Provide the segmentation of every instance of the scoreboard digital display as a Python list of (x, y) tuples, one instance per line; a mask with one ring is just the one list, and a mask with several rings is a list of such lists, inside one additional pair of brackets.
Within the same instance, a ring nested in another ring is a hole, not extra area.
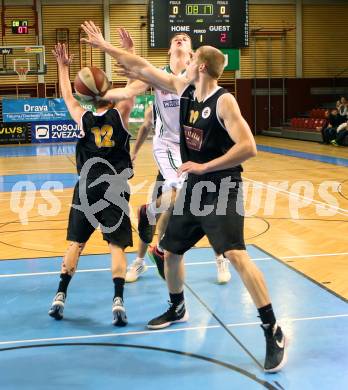
[(248, 0), (199, 0), (195, 2), (192, 0), (149, 0), (148, 13), (149, 39), (149, 44), (151, 48), (168, 48), (170, 39), (174, 34), (182, 32), (188, 34), (191, 38), (194, 49), (203, 45), (210, 45), (220, 48), (239, 48), (248, 46)]
[(28, 24), (28, 20), (12, 20), (11, 25), (13, 35), (14, 34), (27, 34), (29, 33)]

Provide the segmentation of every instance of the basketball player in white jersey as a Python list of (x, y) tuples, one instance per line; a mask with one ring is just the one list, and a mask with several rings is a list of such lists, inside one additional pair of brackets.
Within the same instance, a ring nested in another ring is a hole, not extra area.
[[(138, 214), (138, 228), (140, 240), (136, 259), (127, 270), (126, 282), (135, 282), (141, 274), (147, 270), (144, 258), (148, 246), (152, 241), (155, 229), (155, 222), (157, 218), (158, 239), (162, 237), (166, 229), (171, 209), (175, 199), (176, 193), (182, 186), (184, 180), (176, 174), (181, 164), (180, 149), (180, 133), (179, 100), (178, 95), (154, 88), (155, 98), (153, 113), (148, 112), (143, 125), (139, 130), (139, 134), (132, 153), (134, 161), (153, 124), (155, 128), (155, 134), (153, 140), (153, 154), (159, 170), (152, 203), (140, 207)], [(184, 77), (186, 67), (192, 54), (191, 39), (186, 33), (179, 33), (172, 37), (169, 50), (169, 64), (161, 69), (166, 73)], [(217, 283), (227, 283), (231, 277), (228, 262), (223, 256), (216, 255), (217, 273)], [(164, 278), (163, 252), (158, 244), (149, 248), (148, 254), (157, 267), (160, 275)], [(134, 81), (130, 86), (136, 95), (146, 91), (149, 85), (141, 81)], [(114, 92), (110, 89), (104, 97), (108, 99), (112, 98)], [(128, 33), (123, 30), (129, 37), (122, 37), (129, 40), (128, 47), (132, 40)]]

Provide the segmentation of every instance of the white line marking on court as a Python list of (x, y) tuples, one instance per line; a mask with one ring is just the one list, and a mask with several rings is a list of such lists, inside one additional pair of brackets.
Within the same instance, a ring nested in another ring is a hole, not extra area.
[[(35, 343), (58, 341), (73, 340), (80, 340), (98, 338), (114, 337), (125, 336), (133, 336), (164, 333), (171, 333), (188, 331), (207, 330), (212, 329), (223, 328), (219, 325), (210, 325), (206, 326), (202, 326), (188, 327), (178, 328), (164, 329), (153, 331), (155, 330), (134, 331), (122, 333), (111, 333), (90, 335), (74, 336), (70, 336), (54, 338), (48, 338), (28, 339), (22, 340), (4, 341), (0, 342), (0, 345), (22, 344)], [(310, 317), (294, 318), (286, 318), (280, 319), (280, 323), (303, 321), (323, 320), (327, 319), (344, 318), (348, 318), (348, 313), (344, 314), (321, 316)], [(257, 322), (235, 323), (230, 324), (226, 324), (227, 327), (241, 327), (261, 325), (259, 321)]]
[[(305, 255), (287, 256), (283, 256), (277, 258), (279, 259), (301, 259), (317, 257), (339, 256), (348, 255), (348, 252), (344, 252), (342, 253), (335, 253), (313, 254)], [(17, 277), (34, 276), (55, 275), (60, 274), (60, 271), (48, 271), (46, 272), (27, 273), (7, 274), (0, 274), (0, 278), (10, 278)], [(101, 272), (110, 271), (110, 268), (98, 268), (96, 269), (87, 269), (77, 270), (76, 273)], [(206, 265), (215, 264), (215, 261), (206, 261), (204, 262), (185, 263), (185, 266), (189, 266)], [(266, 261), (273, 260), (276, 258), (270, 257), (262, 257), (258, 258), (251, 259), (254, 261)], [(156, 268), (156, 266), (152, 265), (148, 265), (148, 268)]]
[(323, 202), (301, 195), (282, 189), (278, 187), (267, 184), (244, 177), (243, 178), (243, 179), (254, 183), (262, 187), (270, 188), (272, 190), (276, 192), (279, 192), (287, 195), (290, 197), (294, 197), (298, 199), (304, 199), (309, 201), (315, 204), (320, 207), (325, 208), (329, 207), (329, 208), (334, 210), (339, 214), (346, 216), (348, 216), (348, 210), (343, 208), (342, 208)]

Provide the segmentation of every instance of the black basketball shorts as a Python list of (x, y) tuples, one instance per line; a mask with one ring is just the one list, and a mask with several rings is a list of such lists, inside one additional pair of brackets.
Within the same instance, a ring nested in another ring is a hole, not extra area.
[(175, 254), (183, 254), (198, 242), (202, 237), (206, 235), (212, 247), (218, 254), (222, 254), (229, 250), (245, 250), (244, 233), (244, 211), (243, 204), (242, 183), (238, 181), (234, 188), (229, 188), (221, 191), (209, 192), (204, 189), (198, 202), (197, 197), (193, 195), (191, 190), (182, 190), (177, 200), (169, 220), (166, 231), (160, 243), (161, 248)]
[[(132, 230), (129, 215), (129, 193), (123, 192), (117, 196), (117, 188), (114, 203), (105, 199), (105, 194), (109, 189), (109, 183), (103, 182), (95, 186), (89, 187), (94, 180), (89, 179), (86, 186), (79, 180), (75, 186), (73, 197), (72, 204), (82, 207), (82, 210), (77, 209), (72, 206), (70, 210), (68, 227), (67, 232), (67, 240), (82, 243), (87, 242), (90, 237), (99, 225), (103, 235), (103, 239), (122, 248), (133, 245), (132, 238)], [(86, 205), (86, 199), (85, 195), (80, 200), (80, 186), (85, 191), (88, 201), (88, 205)], [(92, 205), (101, 201), (103, 202), (97, 210), (91, 210)]]

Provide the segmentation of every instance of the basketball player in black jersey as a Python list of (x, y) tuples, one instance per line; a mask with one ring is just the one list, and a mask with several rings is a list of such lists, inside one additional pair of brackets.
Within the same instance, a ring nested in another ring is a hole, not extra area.
[[(187, 79), (179, 78), (171, 74), (164, 74), (139, 56), (131, 55), (114, 47), (103, 39), (100, 29), (91, 22), (85, 22), (83, 27), (88, 36), (85, 42), (104, 51), (114, 57), (128, 71), (128, 75), (136, 76), (161, 89), (176, 93), (180, 96), (181, 132), (180, 144), (183, 163), (179, 169), (178, 174), (187, 173), (187, 193), (182, 192), (169, 220), (168, 227), (160, 243), (161, 247), (165, 249), (165, 274), (170, 296), (170, 306), (168, 310), (148, 323), (149, 329), (158, 329), (166, 327), (173, 323), (187, 321), (188, 317), (184, 299), (184, 271), (183, 254), (206, 234), (216, 253), (222, 253), (228, 258), (239, 274), (257, 307), (266, 339), (266, 354), (264, 368), (266, 372), (278, 372), (286, 363), (285, 337), (275, 317), (263, 275), (249, 257), (245, 249), (243, 227), (244, 217), (242, 208), (243, 203), (240, 195), (242, 163), (257, 154), (254, 138), (247, 123), (242, 116), (235, 98), (225, 90), (219, 87), (217, 82), (224, 69), (224, 55), (212, 46), (202, 46), (194, 54), (187, 68)], [(183, 205), (181, 212), (176, 205)]]
[[(84, 136), (78, 140), (76, 147), (76, 161), (79, 180), (75, 186), (67, 233), (67, 240), (71, 242), (63, 259), (58, 290), (48, 314), (58, 320), (63, 319), (63, 312), (69, 283), (76, 270), (80, 255), (88, 240), (96, 228), (100, 225), (104, 240), (108, 243), (112, 257), (111, 269), (114, 286), (114, 296), (112, 308), (113, 318), (113, 324), (117, 326), (123, 326), (127, 324), (127, 318), (123, 302), (123, 294), (127, 264), (124, 249), (132, 244), (132, 235), (128, 209), (129, 194), (127, 179), (132, 176), (132, 167), (129, 150), (129, 143), (130, 135), (123, 124), (128, 122), (128, 116), (133, 102), (123, 102), (115, 107), (113, 103), (103, 100), (96, 101), (96, 113), (84, 110), (73, 96), (69, 76), (69, 67), (71, 60), (67, 55), (64, 45), (58, 44), (53, 52), (58, 64), (60, 86), (64, 100), (71, 115), (75, 122), (82, 125)], [(103, 202), (97, 211), (90, 208), (97, 202)], [(112, 201), (107, 202), (104, 198)]]

